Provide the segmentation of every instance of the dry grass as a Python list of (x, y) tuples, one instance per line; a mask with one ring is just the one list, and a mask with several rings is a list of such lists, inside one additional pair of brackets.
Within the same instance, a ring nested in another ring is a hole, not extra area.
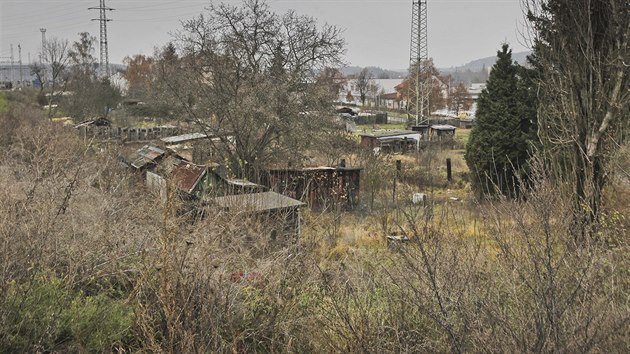
[[(7, 116), (0, 117), (12, 133), (1, 135), (0, 178), (0, 259), (0, 349), (7, 352), (100, 352), (104, 351), (177, 352), (575, 352), (600, 351), (623, 352), (628, 346), (627, 266), (630, 262), (625, 232), (628, 185), (616, 182), (609, 199), (609, 221), (601, 230), (602, 239), (577, 246), (568, 231), (569, 200), (545, 180), (520, 201), (495, 201), (480, 205), (468, 200), (461, 153), (445, 150), (427, 151), (418, 155), (382, 157), (357, 154), (356, 160), (366, 166), (362, 189), (363, 208), (352, 212), (304, 212), (302, 240), (274, 248), (265, 237), (267, 224), (237, 212), (207, 209), (208, 218), (195, 220), (177, 213), (182, 203), (174, 197), (164, 206), (127, 174), (107, 152), (84, 145), (68, 132), (35, 117), (14, 122)], [(387, 249), (386, 234), (407, 234), (411, 241), (397, 250)], [(396, 159), (402, 159), (403, 169), (394, 203), (392, 186)], [(446, 157), (452, 158), (455, 181), (446, 184), (443, 164)], [(430, 195), (427, 206), (411, 205), (410, 196), (418, 191)], [(366, 201), (371, 191), (376, 199), (372, 209)], [(113, 317), (114, 308), (123, 310)]]

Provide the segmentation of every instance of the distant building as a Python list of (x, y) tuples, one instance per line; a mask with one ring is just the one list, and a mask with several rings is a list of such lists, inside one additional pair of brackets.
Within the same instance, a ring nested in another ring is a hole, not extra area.
[(486, 86), (486, 83), (472, 83), (468, 89), (469, 92), (473, 100), (473, 101), (477, 101), (481, 93)]
[(21, 69), (19, 64), (14, 62), (13, 66), (10, 63), (0, 64), (0, 85), (4, 88), (9, 88), (30, 87), (34, 86), (36, 80), (36, 76), (32, 74), (30, 65), (26, 64), (21, 64)]
[(443, 124), (439, 125), (431, 125), (429, 131), (429, 140), (434, 141), (441, 141), (452, 140), (455, 135), (456, 127), (451, 125)]
[(394, 153), (399, 152), (404, 153), (411, 150), (418, 150), (422, 134), (416, 131), (406, 130), (385, 130), (381, 131), (375, 131), (368, 133), (359, 135), (361, 139), (360, 144), (362, 147), (374, 149), (376, 151), (386, 153)]
[[(377, 106), (381, 105), (380, 97), (382, 94), (393, 93), (395, 92), (395, 87), (404, 81), (404, 79), (372, 79), (373, 86), (373, 90), (367, 94), (366, 101), (367, 105)], [(358, 89), (357, 89), (355, 80), (347, 80), (342, 87), (339, 93), (338, 101), (343, 103), (361, 106), (360, 94)], [(351, 101), (347, 99), (351, 97)]]
[(378, 106), (381, 107), (394, 110), (400, 110), (404, 109), (405, 105), (402, 95), (398, 92), (388, 93), (382, 94), (378, 96)]

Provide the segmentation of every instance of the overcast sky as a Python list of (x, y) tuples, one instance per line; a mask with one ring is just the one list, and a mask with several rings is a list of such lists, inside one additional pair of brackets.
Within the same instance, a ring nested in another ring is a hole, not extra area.
[[(411, 18), (411, 0), (267, 0), (273, 10), (281, 14), (290, 9), (316, 18), (322, 23), (326, 23), (343, 28), (347, 46), (346, 60), (350, 65), (365, 66), (378, 66), (389, 69), (403, 69), (408, 67)], [(522, 36), (524, 22), (519, 0), (428, 0), (428, 17), (429, 55), (439, 67), (459, 66), (475, 59), (495, 55), (502, 42), (508, 42), (516, 52), (526, 50)], [(86, 31), (99, 38), (99, 23), (90, 19), (99, 17), (98, 11), (86, 9), (100, 4), (98, 0), (0, 0), (0, 54), (2, 62), (10, 59), (10, 44), (14, 44), (15, 62), (18, 58), (17, 44), (21, 44), (23, 62), (27, 62), (29, 53), (32, 60), (36, 58), (41, 46), (41, 28), (46, 28), (46, 38), (54, 37), (65, 38), (72, 42), (78, 38), (77, 33)], [(115, 9), (107, 14), (113, 20), (108, 23), (109, 53), (111, 63), (121, 63), (125, 56), (136, 54), (152, 54), (155, 46), (162, 46), (172, 38), (170, 33), (180, 28), (180, 20), (189, 19), (202, 11), (211, 0), (181, 0), (177, 1), (155, 0), (108, 0), (106, 5)], [(240, 0), (225, 0), (229, 3), (240, 3)]]

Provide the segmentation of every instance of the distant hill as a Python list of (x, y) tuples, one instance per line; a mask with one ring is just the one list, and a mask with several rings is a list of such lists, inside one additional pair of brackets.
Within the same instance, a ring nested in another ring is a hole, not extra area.
[[(381, 79), (393, 79), (404, 78), (407, 74), (407, 70), (393, 70), (385, 69), (378, 67), (366, 67), (371, 73), (374, 78)], [(360, 73), (363, 67), (354, 66), (350, 66), (339, 69), (344, 76), (355, 76)]]
[[(496, 55), (483, 58), (477, 59), (463, 65), (455, 67), (443, 68), (439, 68), (440, 73), (447, 75), (450, 74), (454, 82), (463, 82), (468, 84), (474, 82), (484, 82), (487, 78), (487, 69), (493, 66), (496, 61)], [(377, 79), (400, 79), (406, 77), (408, 72), (407, 70), (399, 70), (385, 69), (371, 66), (366, 68), (371, 72), (373, 77)], [(352, 77), (357, 75), (363, 68), (358, 66), (348, 66), (340, 69), (342, 74), (347, 77)], [(513, 60), (517, 61), (521, 65), (525, 63), (528, 55), (531, 54), (531, 51), (512, 53)]]
[[(438, 69), (443, 73), (452, 73), (457, 71), (462, 72), (469, 71), (473, 72), (477, 72), (484, 68), (490, 68), (495, 64), (496, 60), (496, 56), (492, 56), (474, 60), (468, 63), (458, 67), (442, 68)], [(512, 58), (520, 64), (526, 63), (526, 58), (532, 51), (526, 51), (524, 52), (512, 53)]]

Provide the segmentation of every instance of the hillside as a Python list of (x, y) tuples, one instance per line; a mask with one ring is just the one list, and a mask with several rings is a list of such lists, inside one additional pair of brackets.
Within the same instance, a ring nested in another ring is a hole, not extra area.
[[(468, 84), (474, 82), (485, 82), (487, 73), (486, 69), (492, 67), (496, 60), (496, 56), (489, 56), (474, 60), (460, 66), (445, 68), (437, 68), (441, 73), (446, 75), (450, 74), (455, 82), (464, 82)], [(407, 70), (395, 69), (384, 69), (380, 67), (369, 66), (367, 68), (371, 73), (374, 78), (387, 79), (395, 79), (404, 78), (407, 74)], [(351, 77), (358, 74), (363, 68), (358, 66), (348, 66), (340, 69), (341, 73), (346, 76)], [(520, 64), (526, 63), (527, 57), (532, 51), (525, 51), (512, 54), (514, 60)]]
[[(463, 65), (455, 67), (443, 68), (438, 69), (444, 73), (449, 73), (466, 71), (477, 72), (481, 70), (485, 67), (486, 68), (493, 66), (496, 61), (496, 54), (495, 56), (491, 56), (474, 60), (467, 63)], [(524, 64), (528, 55), (531, 54), (531, 51), (527, 51), (523, 52), (513, 53), (512, 54), (513, 59), (520, 64)]]

